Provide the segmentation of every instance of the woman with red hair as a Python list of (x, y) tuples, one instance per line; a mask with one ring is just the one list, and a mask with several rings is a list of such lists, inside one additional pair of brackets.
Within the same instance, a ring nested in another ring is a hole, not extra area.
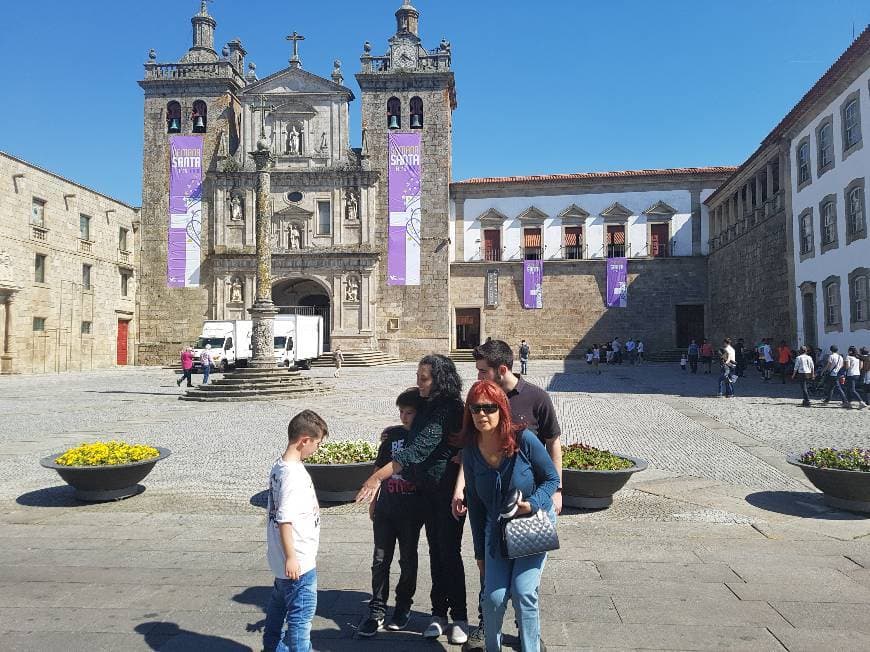
[(475, 558), (483, 573), (483, 616), (487, 652), (501, 650), (501, 631), (508, 598), (512, 599), (519, 629), (521, 648), (524, 652), (539, 651), (540, 629), (538, 589), (546, 553), (509, 560), (503, 555), (500, 544), (499, 516), (506, 498), (517, 490), (521, 493), (517, 506), (517, 515), (529, 514), (544, 509), (555, 523), (552, 497), (559, 485), (558, 473), (544, 446), (531, 431), (512, 421), (508, 399), (502, 389), (493, 381), (483, 380), (475, 383), (468, 393), (464, 415), (464, 430), (468, 443), (462, 454), (468, 512), (473, 537)]

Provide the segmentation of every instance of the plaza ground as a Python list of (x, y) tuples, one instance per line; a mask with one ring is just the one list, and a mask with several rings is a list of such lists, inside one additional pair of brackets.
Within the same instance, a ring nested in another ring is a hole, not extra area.
[[(0, 633), (3, 650), (259, 650), (263, 611), (271, 582), (264, 558), (264, 493), (269, 466), (284, 447), (287, 420), (298, 410), (310, 406), (327, 419), (333, 439), (376, 438), (383, 427), (397, 422), (393, 400), (400, 390), (414, 383), (413, 363), (370, 369), (346, 369), (337, 381), (327, 369), (312, 371), (335, 391), (309, 399), (258, 403), (204, 404), (179, 401), (173, 372), (155, 368), (0, 378)], [(821, 405), (802, 410), (796, 384), (763, 383), (752, 371), (737, 384), (735, 400), (716, 399), (716, 375), (689, 375), (672, 366), (609, 367), (598, 377), (583, 363), (531, 362), (529, 380), (550, 390), (567, 442), (582, 441), (649, 459), (650, 469), (635, 476), (610, 509), (596, 512), (566, 510), (558, 524), (563, 547), (548, 558), (541, 589), (544, 639), (550, 649), (774, 650), (869, 649), (870, 641), (870, 518), (828, 508), (784, 456), (814, 446), (870, 446), (870, 412)], [(459, 650), (420, 639), (429, 605), (425, 544), (421, 544), (421, 571), (410, 631), (359, 641), (352, 636), (367, 607), (372, 532), (365, 510), (355, 505), (325, 506), (318, 571), (319, 607), (313, 630), (315, 650)], [(38, 458), (79, 443), (108, 437), (155, 444), (173, 450), (145, 481), (148, 490), (132, 499), (100, 505), (78, 504), (54, 472), (39, 467)], [(471, 613), (478, 588), (467, 527), (464, 543)], [(466, 387), (475, 376), (472, 364), (461, 364)], [(510, 611), (504, 631), (515, 634)]]

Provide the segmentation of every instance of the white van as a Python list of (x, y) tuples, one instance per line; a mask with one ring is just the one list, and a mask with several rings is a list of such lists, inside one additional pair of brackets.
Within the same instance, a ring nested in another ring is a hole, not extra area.
[(246, 366), (252, 357), (251, 342), (252, 320), (231, 320), (225, 321), (209, 320), (204, 322), (201, 335), (194, 348), (194, 364), (197, 369), (200, 365), (200, 354), (207, 344), (211, 345), (210, 351), (214, 367), (222, 372), (226, 371), (231, 367)]
[(310, 368), (311, 362), (323, 354), (323, 320), (321, 315), (294, 315), (282, 314), (276, 316), (273, 327), (275, 357), (277, 366), (296, 366), (306, 369)]

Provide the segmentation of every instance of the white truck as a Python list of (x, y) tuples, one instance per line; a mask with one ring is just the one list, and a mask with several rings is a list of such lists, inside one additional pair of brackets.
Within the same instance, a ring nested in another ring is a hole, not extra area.
[(210, 351), (214, 368), (224, 372), (231, 367), (246, 366), (252, 356), (251, 342), (252, 320), (230, 320), (226, 321), (208, 320), (203, 323), (202, 332), (194, 348), (194, 365), (197, 370), (200, 365), (200, 354), (207, 344), (211, 345)]
[(274, 341), (274, 352), (277, 366), (296, 366), (306, 369), (310, 368), (311, 362), (323, 354), (323, 317), (318, 315), (302, 315), (280, 314), (275, 317), (273, 329)]

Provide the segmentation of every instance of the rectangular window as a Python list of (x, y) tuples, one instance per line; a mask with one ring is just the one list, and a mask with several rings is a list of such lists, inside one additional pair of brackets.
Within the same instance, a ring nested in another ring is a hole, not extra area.
[(483, 248), (484, 260), (491, 261), (501, 261), (500, 229), (484, 229), (484, 246)]
[(90, 335), (92, 332), (92, 322), (88, 321), (81, 321), (81, 334), (86, 335)]
[(801, 228), (801, 254), (805, 254), (811, 252), (813, 249), (813, 235), (812, 214), (804, 214), (801, 218), (800, 222)]
[(318, 233), (321, 235), (329, 235), (331, 232), (331, 224), (332, 220), (331, 209), (331, 205), (329, 201), (317, 201), (318, 223)]
[(33, 332), (41, 332), (45, 331), (45, 327), (46, 319), (41, 317), (33, 317)]
[(128, 246), (128, 229), (121, 227), (119, 230), (119, 250), (125, 252), (129, 251)]
[(844, 150), (851, 148), (861, 140), (860, 124), (859, 120), (860, 116), (859, 112), (858, 99), (856, 98), (847, 104), (843, 111), (844, 129)]
[(120, 276), (121, 290), (121, 297), (128, 297), (129, 283), (129, 274), (122, 273)]
[(611, 225), (606, 227), (606, 249), (607, 257), (624, 257), (626, 254), (625, 225)]
[(524, 260), (542, 260), (542, 240), (540, 228), (527, 228), (523, 230)]
[(833, 153), (832, 130), (831, 124), (827, 123), (818, 131), (819, 165), (819, 169), (824, 170), (833, 163)]
[(565, 239), (564, 250), (566, 259), (582, 259), (583, 255), (582, 246), (583, 248), (582, 226), (575, 226), (573, 227), (565, 227)]
[(91, 241), (90, 235), (91, 235), (90, 229), (91, 217), (80, 213), (80, 239), (86, 241)]
[(805, 142), (798, 147), (798, 183), (801, 184), (808, 182), (810, 180), (809, 153), (809, 144)]
[(46, 269), (46, 255), (40, 254), (36, 254), (35, 259), (35, 270), (34, 281), (37, 283), (45, 283)]
[(853, 282), (853, 292), (854, 300), (853, 321), (868, 321), (868, 277), (863, 275), (855, 278)]
[(849, 230), (851, 234), (859, 233), (864, 230), (864, 205), (863, 188), (857, 187), (849, 192), (847, 204), (849, 208)]
[(831, 283), (825, 288), (826, 298), (826, 323), (829, 325), (837, 325), (839, 322), (839, 285), (836, 283)]
[(823, 244), (829, 244), (834, 242), (836, 238), (836, 217), (835, 206), (833, 202), (828, 202), (823, 206), (822, 213), (823, 217), (822, 224), (822, 231), (823, 235), (822, 240)]
[(32, 198), (31, 224), (40, 227), (45, 227), (45, 206), (46, 202), (36, 198)]
[(91, 290), (91, 265), (83, 264), (82, 267), (82, 283), (83, 289), (87, 290)]

